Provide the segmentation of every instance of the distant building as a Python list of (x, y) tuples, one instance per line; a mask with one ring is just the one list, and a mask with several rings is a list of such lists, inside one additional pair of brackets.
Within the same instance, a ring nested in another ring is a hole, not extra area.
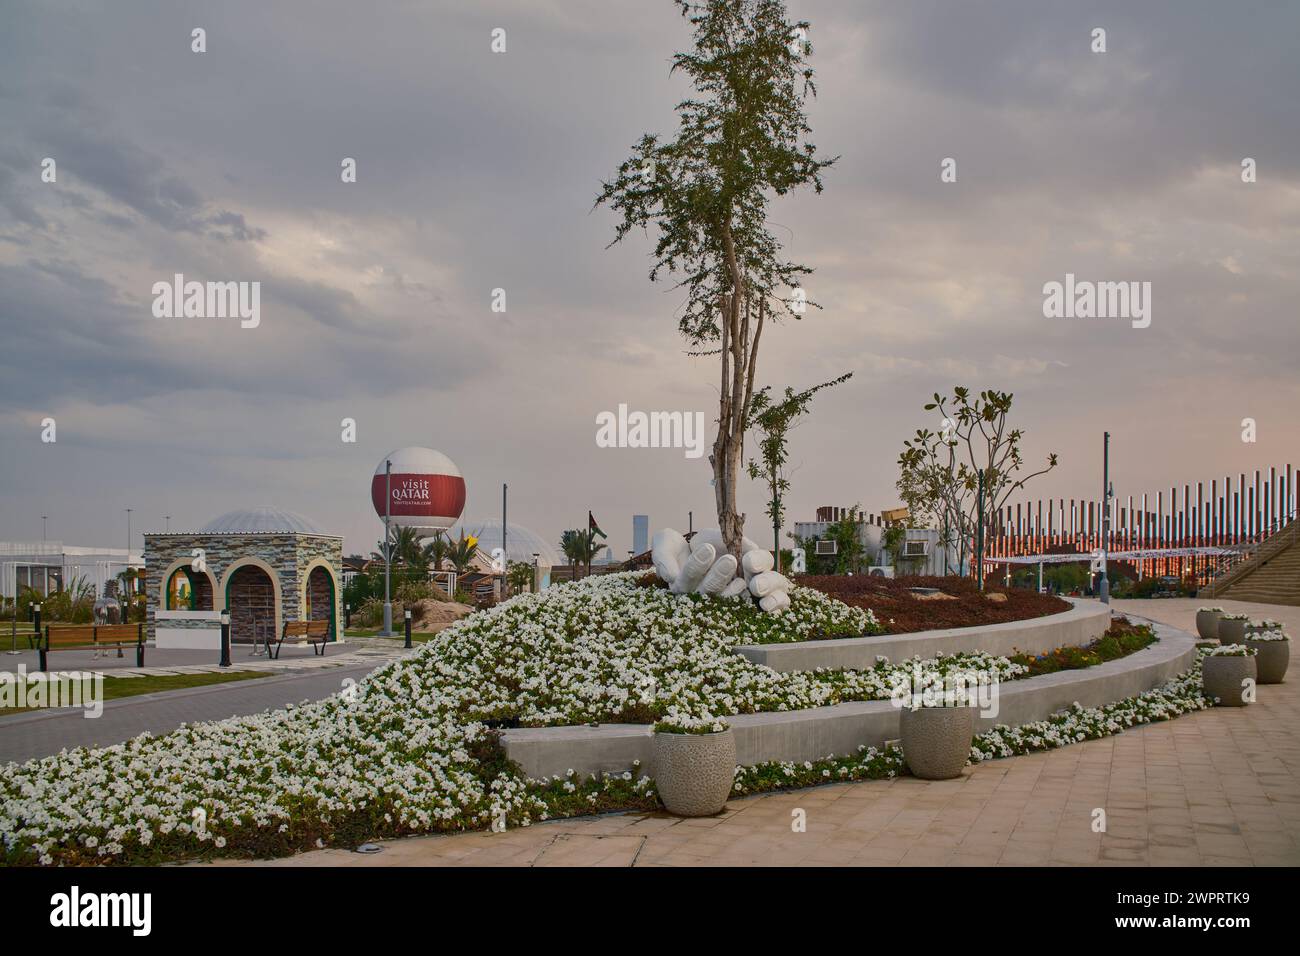
[[(142, 555), (119, 549), (65, 545), (62, 541), (42, 542), (0, 542), (0, 597), (13, 598), (25, 587), (32, 587), (43, 595), (60, 592), (77, 578), (93, 586), (97, 597), (104, 596), (106, 584), (128, 568), (143, 570), (144, 562)], [(135, 581), (134, 586), (139, 591), (140, 581)]]
[[(902, 564), (894, 569), (897, 574), (939, 575), (958, 572), (955, 549), (942, 547), (940, 530), (908, 527), (905, 531), (900, 556)], [(860, 512), (858, 516), (858, 540), (864, 552), (864, 564), (868, 567), (891, 567), (895, 565), (895, 557), (884, 549), (884, 535), (887, 523), (877, 514)], [(825, 540), (832, 525), (849, 517), (852, 510), (846, 507), (824, 506), (817, 509), (817, 520), (809, 522), (795, 522), (793, 534), (802, 539)]]
[(649, 515), (634, 515), (632, 520), (633, 524), (633, 538), (632, 549), (635, 554), (641, 554), (649, 549)]

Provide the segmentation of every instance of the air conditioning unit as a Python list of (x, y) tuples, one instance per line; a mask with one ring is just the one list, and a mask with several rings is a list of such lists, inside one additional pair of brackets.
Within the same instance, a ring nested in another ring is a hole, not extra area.
[(868, 576), (894, 578), (894, 566), (871, 566), (868, 570)]
[(906, 558), (914, 558), (925, 557), (928, 553), (929, 541), (924, 539), (904, 541), (902, 556)]
[(817, 540), (815, 543), (815, 554), (820, 555), (833, 555), (837, 554), (837, 542), (834, 540)]

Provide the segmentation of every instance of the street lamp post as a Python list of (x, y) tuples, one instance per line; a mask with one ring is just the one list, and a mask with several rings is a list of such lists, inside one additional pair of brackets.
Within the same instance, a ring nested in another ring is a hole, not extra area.
[(1101, 603), (1110, 604), (1109, 583), (1107, 573), (1107, 554), (1110, 524), (1111, 499), (1113, 494), (1108, 475), (1109, 432), (1104, 432), (1103, 475), (1103, 503), (1102, 528), (1099, 569), (1099, 593)]
[(386, 474), (386, 496), (384, 521), (385, 535), (385, 595), (382, 636), (391, 637), (392, 611), (390, 587), (391, 565), (391, 538), (390, 531), (391, 509), (391, 460), (386, 460), (385, 464)]
[(43, 544), (46, 540), (46, 524), (48, 516), (46, 515), (42, 515), (42, 538)]

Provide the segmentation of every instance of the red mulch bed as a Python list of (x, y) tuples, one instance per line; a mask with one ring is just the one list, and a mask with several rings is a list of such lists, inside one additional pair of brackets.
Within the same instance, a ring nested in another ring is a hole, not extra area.
[[(1069, 610), (1072, 605), (1058, 597), (1039, 593), (1035, 590), (1002, 587), (986, 583), (985, 595), (978, 592), (973, 578), (906, 576), (892, 579), (865, 575), (801, 575), (793, 578), (798, 584), (819, 590), (849, 605), (872, 610), (886, 633), (907, 633), (928, 630), (1008, 622), (1044, 616)], [(935, 588), (955, 598), (951, 600), (918, 600), (908, 589), (913, 587)], [(992, 593), (1006, 595), (1006, 601), (990, 600), (986, 595)]]

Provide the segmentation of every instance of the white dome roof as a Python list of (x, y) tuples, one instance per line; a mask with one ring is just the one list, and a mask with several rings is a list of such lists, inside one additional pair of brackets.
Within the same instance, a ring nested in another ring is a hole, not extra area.
[[(530, 529), (510, 522), (507, 527), (506, 546), (508, 560), (532, 564), (534, 552), (539, 555), (538, 564), (548, 567), (565, 564), (566, 560), (559, 551)], [(462, 520), (447, 532), (447, 537), (453, 542), (457, 540), (462, 532), (479, 538), (478, 551), (486, 557), (490, 557), (493, 548), (501, 547), (501, 519), (485, 519), (481, 520)]]
[(200, 529), (200, 533), (222, 534), (235, 533), (295, 533), (317, 535), (329, 535), (322, 528), (309, 519), (295, 512), (274, 508), (264, 507), (231, 511), (212, 520)]
[(391, 461), (393, 474), (426, 474), (462, 477), (458, 468), (446, 455), (433, 449), (417, 446), (409, 446), (391, 451), (380, 460), (374, 472), (375, 477), (386, 473), (386, 462)]

